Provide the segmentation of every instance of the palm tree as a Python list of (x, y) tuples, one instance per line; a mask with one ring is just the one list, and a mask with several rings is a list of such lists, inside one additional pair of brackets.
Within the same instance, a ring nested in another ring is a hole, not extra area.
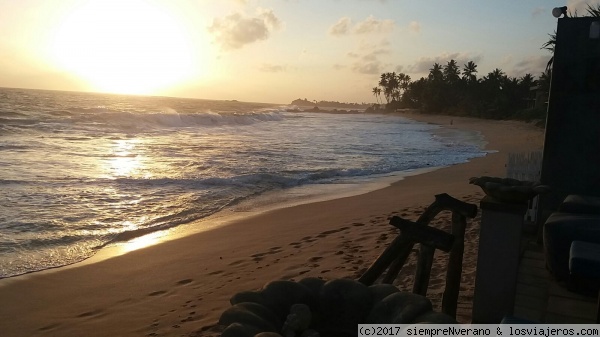
[(378, 87), (373, 87), (372, 92), (373, 94), (376, 98), (378, 104), (380, 104), (379, 97), (380, 92), (381, 94), (381, 89)]
[(402, 73), (398, 73), (397, 77), (399, 84), (398, 96), (397, 100), (400, 101), (401, 95), (407, 91), (411, 82), (411, 78), (409, 75)]
[(535, 83), (535, 78), (529, 73), (527, 73), (519, 79), (519, 83), (524, 86), (528, 87), (528, 88), (534, 85)]
[(596, 7), (591, 6), (593, 5), (588, 4), (586, 10), (589, 16), (596, 17), (600, 17), (600, 4), (597, 4)]
[(430, 70), (429, 69), (430, 72), (428, 77), (430, 80), (439, 81), (443, 80), (443, 76), (442, 67), (440, 64), (436, 63), (435, 62)]
[(384, 95), (386, 99), (386, 100), (389, 104), (389, 92), (387, 88), (388, 88), (389, 78), (389, 74), (391, 73), (382, 73), (380, 79), (379, 83), (378, 83), (381, 88), (383, 88)]
[(394, 72), (390, 73), (389, 72), (388, 87), (389, 91), (389, 95), (392, 99), (392, 101), (396, 99), (398, 95), (398, 89), (400, 84), (398, 78), (397, 74)]
[(477, 66), (473, 61), (469, 61), (468, 63), (464, 65), (463, 72), (463, 80), (464, 80), (468, 83), (473, 83), (477, 81), (476, 75), (474, 75), (478, 72), (477, 70)]
[(553, 57), (555, 48), (556, 40), (556, 32), (555, 30), (553, 34), (547, 34), (551, 37), (550, 38), (547, 42), (543, 44), (541, 49), (545, 49), (551, 52), (552, 55), (546, 66), (546, 69), (548, 69), (552, 66), (553, 62)]
[(501, 84), (503, 80), (504, 80), (506, 76), (504, 72), (500, 69), (499, 68), (495, 68), (492, 72), (488, 73), (488, 74), (485, 79), (488, 81), (489, 81), (496, 84)]
[(538, 84), (540, 85), (540, 90), (547, 93), (549, 92), (550, 87), (551, 73), (552, 73), (551, 69), (546, 69), (540, 76), (538, 80)]
[(386, 99), (387, 103), (394, 100), (397, 96), (397, 91), (399, 87), (399, 83), (398, 78), (395, 72), (381, 74), (381, 78), (379, 84), (383, 88), (383, 92)]
[(449, 84), (453, 84), (459, 81), (460, 72), (457, 63), (455, 60), (451, 59), (443, 69), (443, 74), (445, 81)]

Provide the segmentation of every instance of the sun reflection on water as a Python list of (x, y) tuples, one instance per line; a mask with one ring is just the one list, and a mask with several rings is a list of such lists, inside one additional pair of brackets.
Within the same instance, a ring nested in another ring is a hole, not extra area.
[(109, 171), (109, 176), (114, 177), (127, 177), (140, 175), (144, 168), (144, 157), (142, 156), (138, 147), (140, 140), (136, 139), (127, 139), (123, 140), (115, 140), (112, 145), (111, 153), (113, 157), (108, 160), (107, 170)]
[(162, 240), (166, 233), (159, 231), (135, 238), (125, 243), (122, 248), (123, 252), (129, 252), (147, 247), (158, 243)]

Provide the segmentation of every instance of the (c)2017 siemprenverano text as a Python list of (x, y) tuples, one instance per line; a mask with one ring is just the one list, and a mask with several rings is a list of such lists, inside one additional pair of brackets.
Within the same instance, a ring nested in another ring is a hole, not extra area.
[(426, 336), (430, 337), (447, 336), (537, 336), (543, 337), (560, 336), (600, 336), (598, 325), (590, 324), (510, 324), (441, 324), (437, 325), (429, 324), (358, 324), (358, 337), (375, 336)]

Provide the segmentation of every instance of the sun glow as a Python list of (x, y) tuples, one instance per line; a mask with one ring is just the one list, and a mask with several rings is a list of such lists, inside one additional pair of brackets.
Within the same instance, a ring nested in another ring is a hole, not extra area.
[(114, 157), (109, 160), (106, 169), (110, 172), (110, 176), (117, 177), (137, 176), (143, 168), (144, 164), (141, 156), (136, 153), (136, 148), (137, 140), (133, 139), (134, 140), (119, 140), (115, 141), (112, 151), (113, 151)]
[(51, 53), (58, 66), (86, 80), (98, 91), (129, 94), (156, 94), (162, 89), (178, 84), (197, 74), (194, 52), (190, 38), (173, 13), (152, 1), (134, 0), (90, 0), (75, 8), (62, 22), (55, 32)]

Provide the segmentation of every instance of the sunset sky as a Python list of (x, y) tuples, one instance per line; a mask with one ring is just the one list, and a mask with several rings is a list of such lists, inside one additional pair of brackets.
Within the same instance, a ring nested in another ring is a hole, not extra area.
[(405, 72), (414, 80), (426, 75), (433, 62), (445, 63), (453, 57), (461, 66), (471, 59), (477, 63), (480, 77), (497, 67), (516, 77), (529, 72), (536, 76), (543, 70), (551, 54), (539, 48), (556, 28), (556, 19), (550, 14), (553, 7), (566, 5), (584, 15), (586, 3), (594, 4), (599, 1), (509, 0), (505, 1), (459, 0), (410, 1), (406, 0), (65, 0), (55, 1), (33, 0), (0, 0), (0, 87), (11, 87), (141, 94), (213, 99), (236, 99), (242, 101), (285, 103), (297, 98), (354, 102), (375, 102), (371, 92), (382, 72)]

